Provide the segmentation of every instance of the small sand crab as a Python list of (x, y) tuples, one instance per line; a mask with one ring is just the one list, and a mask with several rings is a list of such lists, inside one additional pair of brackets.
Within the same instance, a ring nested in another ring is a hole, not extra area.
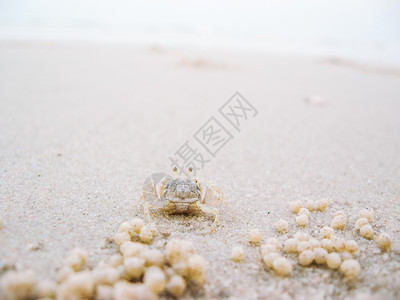
[(224, 203), (224, 196), (220, 189), (214, 185), (208, 184), (205, 189), (199, 181), (190, 177), (193, 169), (189, 167), (189, 177), (178, 177), (177, 168), (174, 168), (175, 178), (169, 176), (165, 176), (158, 182), (151, 176), (143, 188), (143, 192), (138, 204), (143, 204), (145, 214), (147, 218), (150, 218), (149, 208), (154, 208), (159, 211), (171, 214), (176, 213), (182, 213), (195, 214), (201, 212), (214, 215), (214, 221), (211, 228), (211, 232), (214, 232), (219, 221), (220, 217), (219, 210), (215, 207)]

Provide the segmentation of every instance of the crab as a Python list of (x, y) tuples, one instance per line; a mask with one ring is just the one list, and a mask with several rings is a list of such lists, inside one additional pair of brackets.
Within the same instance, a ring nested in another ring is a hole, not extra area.
[(179, 177), (176, 166), (173, 170), (175, 177), (165, 176), (157, 183), (154, 177), (150, 176), (148, 182), (144, 184), (143, 192), (137, 204), (143, 206), (146, 218), (151, 220), (149, 209), (156, 209), (157, 211), (169, 214), (181, 213), (188, 214), (199, 214), (197, 213), (211, 214), (215, 217), (211, 228), (211, 232), (215, 232), (220, 219), (220, 214), (217, 207), (224, 203), (224, 197), (222, 191), (216, 186), (212, 184), (207, 184), (205, 188), (197, 179), (191, 178), (192, 168), (189, 168), (189, 172), (188, 177)]

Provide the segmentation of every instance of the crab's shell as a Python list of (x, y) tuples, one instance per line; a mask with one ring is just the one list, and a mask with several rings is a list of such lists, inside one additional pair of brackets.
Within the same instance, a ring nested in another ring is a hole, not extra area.
[(188, 212), (192, 210), (197, 210), (195, 203), (201, 199), (201, 190), (199, 186), (196, 181), (186, 178), (176, 178), (169, 181), (166, 185), (163, 191), (161, 199), (162, 199), (162, 202), (167, 203), (168, 211), (173, 212), (179, 213), (184, 212)]
[(179, 212), (183, 212), (189, 209), (190, 206), (200, 200), (201, 200), (201, 190), (200, 186), (197, 182), (197, 180), (186, 178), (172, 178), (168, 176), (159, 181), (156, 186), (156, 190), (152, 190), (149, 185), (147, 190), (144, 191), (144, 196), (146, 201), (151, 205), (155, 207), (160, 208), (169, 206), (169, 210)]

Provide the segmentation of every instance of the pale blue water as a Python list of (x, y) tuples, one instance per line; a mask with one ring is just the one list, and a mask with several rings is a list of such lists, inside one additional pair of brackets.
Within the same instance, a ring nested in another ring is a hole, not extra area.
[(228, 1), (158, 0), (136, 1), (74, 0), (68, 1), (46, 0), (0, 0), (0, 39), (86, 40), (90, 40), (123, 43), (132, 43), (173, 46), (184, 46), (226, 48), (244, 51), (259, 51), (326, 56), (334, 56), (391, 65), (400, 65), (400, 1), (317, 1), (313, 0), (297, 1), (259, 1), (255, 0), (243, 1)]

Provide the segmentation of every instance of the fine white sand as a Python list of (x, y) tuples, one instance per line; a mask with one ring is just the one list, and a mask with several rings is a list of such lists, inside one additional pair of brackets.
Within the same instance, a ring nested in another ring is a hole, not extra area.
[[(242, 123), (239, 132), (229, 128), (234, 137), (205, 167), (199, 175), (202, 180), (216, 183), (225, 193), (227, 205), (221, 209), (221, 223), (214, 235), (199, 234), (213, 222), (211, 217), (153, 215), (157, 224), (170, 228), (172, 235), (191, 240), (208, 262), (208, 281), (203, 290), (187, 292), (186, 298), (214, 299), (219, 298), (242, 299), (337, 298), (373, 295), (375, 299), (394, 299), (400, 297), (400, 79), (398, 71), (325, 59), (258, 54), (233, 53), (105, 45), (26, 43), (2, 42), (0, 46), (0, 218), (4, 222), (0, 232), (0, 260), (3, 265), (14, 265), (18, 269), (32, 268), (40, 278), (54, 278), (68, 252), (75, 247), (88, 249), (90, 267), (118, 251), (112, 239), (120, 223), (143, 214), (134, 209), (146, 177), (155, 172), (171, 172), (169, 157), (188, 139), (194, 144), (193, 135), (211, 116), (220, 117), (218, 110), (237, 90), (258, 110), (258, 115)], [(290, 222), (289, 237), (297, 231), (287, 203), (293, 200), (317, 199), (326, 196), (331, 203), (326, 213), (313, 213), (306, 231), (310, 233), (329, 223), (334, 212), (343, 209), (350, 220), (344, 237), (354, 237), (361, 247), (359, 259), (362, 269), (359, 280), (352, 282), (344, 281), (341, 274), (316, 266), (304, 268), (294, 263), (294, 271), (289, 278), (278, 277), (263, 266), (258, 247), (248, 245), (245, 237), (251, 228), (260, 228), (264, 240), (276, 235), (273, 224), (282, 217)], [(360, 208), (375, 209), (374, 230), (387, 232), (394, 238), (392, 250), (382, 254), (374, 242), (361, 238), (351, 229)], [(243, 263), (236, 264), (229, 259), (231, 246), (243, 244), (247, 256)], [(154, 241), (154, 247), (162, 248), (167, 239), (160, 237)]]

